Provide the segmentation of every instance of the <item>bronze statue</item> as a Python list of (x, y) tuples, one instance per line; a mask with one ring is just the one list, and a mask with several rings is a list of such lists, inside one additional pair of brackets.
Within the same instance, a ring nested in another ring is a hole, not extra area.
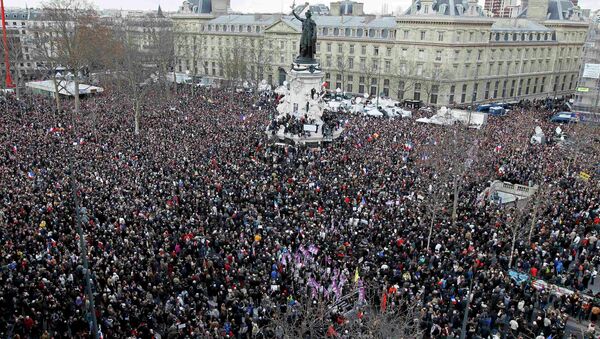
[(292, 7), (292, 13), (298, 20), (302, 22), (302, 34), (300, 44), (300, 54), (297, 59), (298, 62), (315, 62), (314, 56), (316, 52), (317, 33), (316, 24), (312, 18), (312, 14), (309, 9), (306, 13), (306, 19), (303, 19), (298, 16), (294, 10), (295, 4)]

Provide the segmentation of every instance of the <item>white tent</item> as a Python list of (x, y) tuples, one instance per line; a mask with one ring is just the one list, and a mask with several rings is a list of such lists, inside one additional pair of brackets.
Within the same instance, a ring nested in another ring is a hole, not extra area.
[[(44, 81), (35, 81), (26, 83), (26, 87), (35, 93), (39, 94), (48, 95), (54, 97), (56, 93), (54, 83), (52, 80), (46, 80)], [(74, 96), (75, 92), (75, 84), (73, 81), (61, 80), (56, 80), (59, 82), (58, 91), (59, 94), (65, 96)], [(84, 84), (79, 84), (79, 95), (87, 95), (92, 94), (101, 93), (105, 90), (101, 87)]]

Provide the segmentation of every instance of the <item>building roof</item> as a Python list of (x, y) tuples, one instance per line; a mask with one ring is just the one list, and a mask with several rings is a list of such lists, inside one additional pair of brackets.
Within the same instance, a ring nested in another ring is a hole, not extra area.
[[(406, 10), (405, 15), (424, 14), (432, 14), (450, 16), (466, 16), (470, 11), (470, 6), (475, 6), (473, 16), (483, 17), (484, 15), (481, 7), (475, 2), (470, 2), (467, 0), (414, 0), (412, 5)], [(423, 13), (422, 8), (425, 3), (430, 4), (431, 13)]]
[(553, 30), (541, 24), (528, 20), (524, 19), (508, 18), (496, 18), (492, 27), (492, 31), (501, 32), (505, 31), (508, 32), (522, 31), (533, 32), (540, 32), (544, 33), (549, 32), (553, 32)]
[[(579, 7), (575, 6), (570, 0), (549, 0), (548, 5), (547, 16), (547, 20), (561, 20), (582, 21), (584, 20), (581, 14)], [(526, 6), (518, 16), (519, 18), (523, 18), (527, 17), (528, 8)]]
[[(353, 28), (353, 27), (374, 28), (394, 28), (396, 25), (396, 17), (381, 17), (377, 18), (372, 16), (318, 16), (316, 15), (312, 17), (318, 27)], [(223, 15), (210, 20), (207, 24), (215, 24), (268, 25), (273, 24), (280, 19), (292, 27), (299, 31), (301, 30), (301, 23), (292, 16), (267, 15), (249, 14), (233, 14), (231, 15)]]
[(40, 16), (40, 11), (35, 9), (10, 8), (9, 8), (5, 10), (6, 21), (7, 20), (33, 20)]
[(229, 15), (222, 15), (215, 18), (209, 21), (208, 24), (231, 24), (254, 25), (270, 25), (274, 23), (278, 18), (274, 15), (247, 14), (233, 14)]

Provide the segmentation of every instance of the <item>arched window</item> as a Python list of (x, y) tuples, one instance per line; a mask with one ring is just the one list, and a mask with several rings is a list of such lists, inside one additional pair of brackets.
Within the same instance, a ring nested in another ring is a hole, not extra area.
[(357, 37), (361, 38), (362, 36), (363, 38), (364, 30), (360, 28), (356, 30), (356, 33)]
[(389, 36), (389, 30), (385, 29), (383, 31), (382, 29), (381, 36), (383, 39), (387, 39)]
[(345, 31), (345, 35), (346, 37), (350, 37), (351, 35), (351, 30), (350, 28), (346, 28)]
[(370, 29), (368, 32), (370, 38), (374, 38), (376, 34), (376, 33), (375, 29)]
[(338, 36), (339, 34), (339, 28), (334, 28), (333, 33), (334, 36)]

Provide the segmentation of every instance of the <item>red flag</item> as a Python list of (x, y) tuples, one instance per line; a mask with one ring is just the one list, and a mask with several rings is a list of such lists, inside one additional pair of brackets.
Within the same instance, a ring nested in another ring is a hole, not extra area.
[(380, 309), (382, 313), (386, 311), (387, 305), (387, 294), (384, 289), (384, 291), (381, 300)]

